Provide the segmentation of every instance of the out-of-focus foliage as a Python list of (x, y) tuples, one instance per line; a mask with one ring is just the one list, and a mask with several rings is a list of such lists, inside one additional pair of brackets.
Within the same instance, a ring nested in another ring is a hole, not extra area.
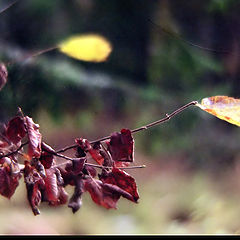
[(72, 36), (61, 43), (59, 46), (60, 51), (64, 53), (69, 56), (79, 60), (94, 62), (101, 62), (106, 60), (112, 50), (111, 44), (103, 37), (95, 34), (83, 34), (85, 35), (80, 35)]

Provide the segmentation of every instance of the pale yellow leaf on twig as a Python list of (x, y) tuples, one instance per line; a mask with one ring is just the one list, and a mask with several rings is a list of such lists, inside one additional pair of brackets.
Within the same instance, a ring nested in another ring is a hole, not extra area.
[(235, 125), (240, 126), (240, 99), (236, 99), (232, 97), (224, 96), (213, 96), (206, 98), (202, 99), (201, 103), (195, 104), (203, 110), (217, 117), (230, 123)]

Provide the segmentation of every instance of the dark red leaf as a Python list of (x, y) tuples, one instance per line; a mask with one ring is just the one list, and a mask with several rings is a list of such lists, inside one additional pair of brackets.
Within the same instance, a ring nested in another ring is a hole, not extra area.
[(4, 87), (7, 81), (8, 73), (7, 69), (4, 63), (0, 63), (0, 90)]
[(52, 167), (55, 162), (54, 159), (54, 155), (44, 151), (42, 151), (41, 154), (40, 159), (39, 159), (42, 164), (46, 170), (47, 169), (48, 169)]
[(21, 140), (26, 134), (26, 130), (24, 124), (24, 119), (22, 117), (16, 116), (18, 117), (15, 117), (9, 121), (7, 127), (6, 131), (6, 135), (9, 140), (15, 144), (19, 144)]
[(85, 191), (89, 192), (93, 201), (97, 204), (102, 206), (108, 209), (111, 208), (115, 208), (116, 210), (116, 206), (118, 199), (122, 196), (130, 200), (135, 202), (132, 195), (126, 191), (122, 189), (116, 185), (105, 183), (99, 180), (94, 179), (90, 177), (86, 179), (84, 179), (84, 185)]
[(53, 168), (49, 168), (51, 169), (46, 169), (46, 178), (44, 179), (45, 183), (45, 187), (43, 193), (43, 197), (44, 201), (48, 201), (50, 205), (54, 205), (65, 204), (67, 200), (67, 194), (63, 188), (62, 186), (59, 186), (58, 177), (56, 174), (56, 170)]
[(53, 169), (46, 169), (46, 178), (44, 179), (45, 183), (45, 188), (46, 198), (48, 201), (53, 203), (53, 204), (58, 201), (59, 194), (57, 182), (57, 178), (55, 174), (55, 170)]
[(72, 170), (72, 163), (68, 163), (65, 168), (66, 169), (60, 168), (58, 168), (60, 172), (63, 179), (63, 186), (65, 186), (69, 185), (73, 186), (75, 185), (74, 181), (75, 175)]
[(31, 166), (29, 162), (25, 161), (24, 176), (24, 180), (26, 184), (28, 201), (29, 201), (31, 207), (34, 214), (35, 215), (41, 214), (38, 208), (39, 204), (40, 206), (42, 196), (41, 191), (44, 187), (44, 183), (45, 184), (42, 178), (35, 168)]
[(75, 139), (75, 141), (79, 146), (85, 153), (89, 153), (94, 160), (100, 165), (102, 165), (104, 161), (104, 159), (101, 154), (100, 154), (98, 149), (94, 149), (87, 139), (80, 138), (76, 138), (78, 139)]
[(139, 199), (139, 195), (137, 190), (137, 186), (134, 178), (124, 171), (121, 170), (117, 168), (113, 168), (111, 172), (107, 173), (106, 175), (100, 176), (100, 181), (101, 179), (103, 183), (107, 183), (111, 184), (116, 185), (120, 188), (132, 195), (132, 199), (135, 203)]
[(115, 193), (110, 192), (112, 191), (108, 191), (103, 187), (103, 183), (99, 180), (97, 180), (92, 178), (88, 178), (84, 180), (84, 186), (85, 190), (89, 192), (93, 201), (97, 204), (102, 206), (108, 209), (111, 208), (115, 208), (116, 210), (116, 204), (120, 197), (120, 195)]
[(41, 155), (41, 143), (42, 137), (39, 131), (39, 125), (34, 123), (31, 117), (26, 116), (25, 118), (26, 120), (26, 124), (28, 135), (29, 141), (28, 150), (28, 154), (30, 157), (31, 159), (32, 157), (39, 158)]
[(122, 129), (120, 133), (118, 132), (112, 133), (110, 140), (106, 142), (108, 146), (108, 149), (112, 157), (112, 158), (115, 162), (115, 166), (118, 167), (125, 166), (129, 165), (129, 162), (133, 162), (134, 158), (134, 140), (132, 136), (131, 131), (128, 129)]
[(82, 177), (78, 176), (77, 178), (76, 176), (74, 183), (75, 181), (75, 187), (74, 192), (72, 196), (69, 201), (68, 207), (71, 208), (72, 208), (72, 212), (75, 213), (77, 211), (78, 211), (82, 204), (82, 194), (84, 190), (83, 188), (84, 188)]
[[(10, 166), (9, 167), (8, 163), (3, 163), (5, 164), (1, 167), (0, 168), (0, 194), (10, 199), (14, 193), (16, 189), (19, 184), (19, 180), (21, 177), (21, 176), (20, 172), (16, 173), (13, 173)], [(7, 159), (6, 157), (5, 159)]]

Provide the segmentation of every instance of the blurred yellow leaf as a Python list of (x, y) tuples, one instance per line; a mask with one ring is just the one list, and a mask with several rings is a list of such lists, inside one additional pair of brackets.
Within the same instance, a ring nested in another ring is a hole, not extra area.
[(59, 46), (59, 50), (65, 54), (69, 56), (80, 60), (87, 61), (96, 62), (100, 62), (105, 61), (111, 52), (112, 51), (112, 47), (109, 41), (107, 40), (103, 37), (99, 35), (93, 34), (88, 34), (84, 35), (79, 35), (73, 36), (69, 38), (62, 42)]
[(203, 110), (217, 117), (230, 123), (235, 125), (240, 126), (240, 99), (236, 99), (232, 97), (224, 96), (213, 96), (206, 98), (202, 99), (201, 104), (195, 104)]

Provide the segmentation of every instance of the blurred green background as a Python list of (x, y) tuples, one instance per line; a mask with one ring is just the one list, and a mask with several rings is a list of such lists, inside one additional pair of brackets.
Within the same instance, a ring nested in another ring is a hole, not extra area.
[[(240, 31), (240, 2), (236, 0), (192, 0), (188, 1), (146, 0), (57, 0), (53, 1), (41, 0), (21, 0), (0, 15), (0, 57), (3, 62), (15, 61), (13, 65), (9, 66), (9, 77), (6, 85), (0, 93), (0, 120), (3, 124), (16, 114), (18, 106), (38, 123), (45, 142), (57, 149), (73, 143), (75, 137), (83, 137), (93, 140), (124, 128), (133, 129), (161, 118), (190, 101), (216, 95), (225, 95), (240, 98)], [(147, 168), (127, 171), (136, 178), (141, 199), (137, 205), (123, 199), (119, 201), (118, 210), (106, 210), (94, 204), (87, 193), (84, 195), (82, 208), (74, 215), (67, 206), (52, 208), (42, 204), (40, 216), (34, 217), (27, 203), (23, 178), (16, 192), (10, 201), (1, 196), (0, 203), (0, 234), (238, 234), (240, 230), (239, 214), (240, 184), (240, 155), (239, 149), (240, 133), (237, 127), (216, 118), (193, 106), (166, 123), (135, 135), (135, 165), (145, 164)], [(74, 33), (101, 33), (113, 44), (113, 52), (105, 63), (88, 63), (72, 59), (55, 50), (37, 57), (22, 61), (24, 56), (55, 45)], [(174, 32), (183, 38), (201, 46), (218, 50), (218, 52), (201, 50), (165, 33), (152, 22)], [(0, 0), (0, 9), (14, 1)], [(66, 188), (70, 194), (74, 189)]]

